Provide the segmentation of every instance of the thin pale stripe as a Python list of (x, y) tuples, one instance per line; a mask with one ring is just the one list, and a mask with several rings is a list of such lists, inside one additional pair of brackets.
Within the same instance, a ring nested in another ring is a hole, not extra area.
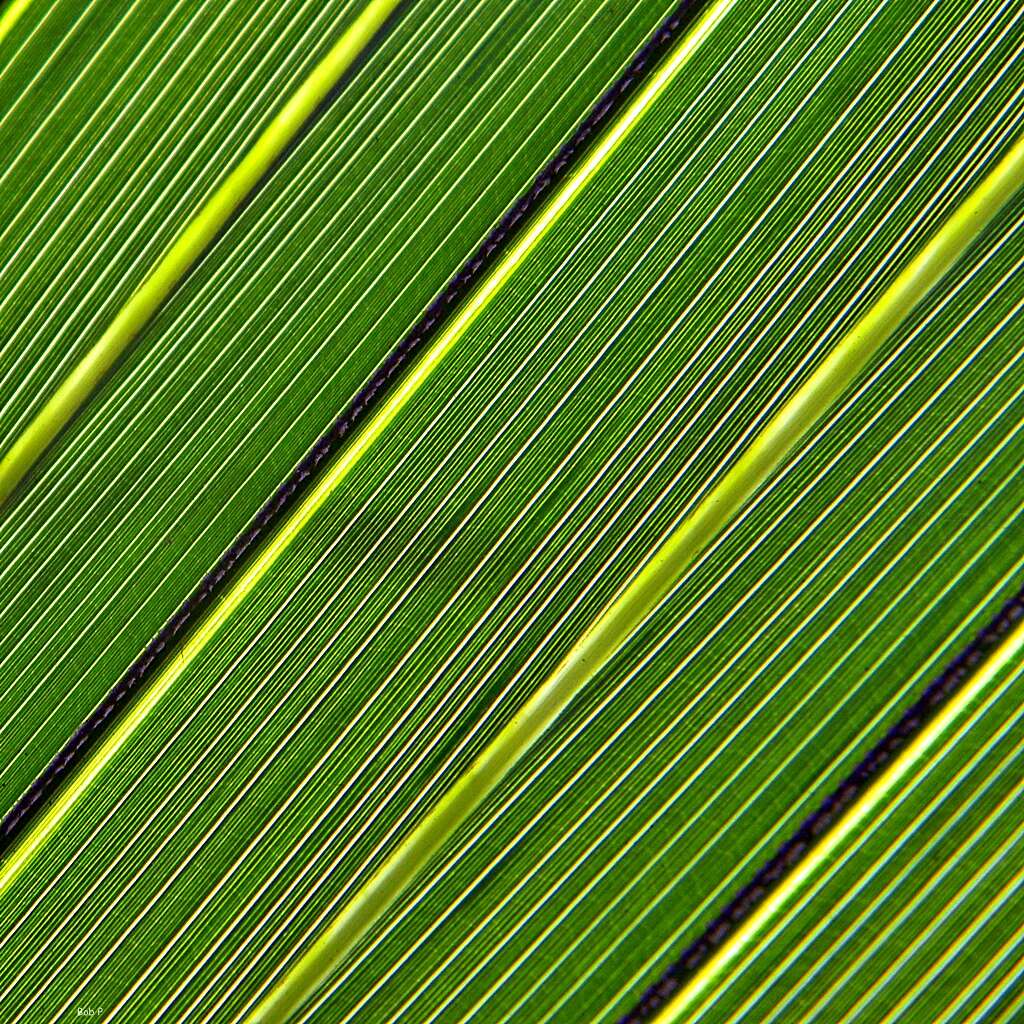
[[(809, 933), (803, 936), (787, 956), (729, 1018), (729, 1024), (742, 1018), (760, 998), (802, 955), (819, 936), (825, 933), (844, 908), (862, 899), (876, 876), (903, 847), (912, 845), (929, 815), (957, 789), (962, 779), (989, 758), (1024, 713), (1020, 709), (1000, 730), (977, 751), (963, 768), (949, 778), (947, 782), (875, 858), (839, 902), (828, 907), (828, 911)], [(815, 975), (880, 908), (884, 911), (884, 901), (924, 863), (930, 863), (932, 852), (948, 834), (954, 834), (971, 810), (971, 802), (966, 802), (952, 817), (900, 870), (886, 885), (882, 893), (871, 896), (870, 901), (804, 972), (804, 982), (791, 989), (765, 1020), (765, 1024), (777, 1019), (813, 980)], [(859, 852), (905, 802), (916, 797), (914, 786), (908, 786), (884, 810), (868, 831), (851, 846), (808, 895), (786, 913), (758, 944), (750, 959), (751, 964), (811, 902), (842, 869), (853, 863)], [(930, 773), (944, 770), (944, 759), (958, 757), (955, 747), (967, 735), (975, 720), (991, 708), (1006, 691), (1005, 685), (995, 693), (948, 739), (943, 748), (922, 771), (920, 782)], [(971, 798), (973, 800), (1002, 781), (998, 772), (1024, 749), (1024, 743), (1018, 743), (987, 773), (985, 782)], [(818, 999), (824, 1001), (853, 970), (847, 969)], [(921, 902), (920, 893), (896, 920), (902, 920)], [(964, 850), (978, 832), (976, 828), (956, 849)], [(922, 890), (922, 894), (934, 889), (934, 881)]]
[(803, 894), (809, 885), (817, 881), (821, 869), (862, 828), (871, 824), (873, 817), (882, 812), (891, 797), (919, 765), (960, 721), (979, 699), (984, 697), (999, 674), (1018, 659), (1024, 647), (1024, 623), (1018, 623), (962, 687), (941, 709), (903, 751), (874, 781), (870, 787), (820, 840), (810, 853), (745, 922), (690, 979), (658, 1016), (658, 1024), (666, 1024), (702, 1011), (719, 988), (724, 978), (748, 953), (750, 948), (792, 903), (795, 896)]
[[(961, 992), (959, 998), (949, 1004), (936, 1024), (948, 1024), (987, 986), (993, 986), (991, 991), (986, 994), (969, 1020), (974, 1021), (984, 1009), (990, 1009), (1000, 999), (1004, 997), (1011, 986), (1019, 985), (1021, 968), (1024, 963), (1024, 924), (1020, 925), (1000, 946), (977, 974), (974, 981)], [(1014, 953), (1018, 953), (1018, 960), (1007, 969), (1005, 963)], [(996, 975), (1002, 969), (1007, 977), (1001, 984), (994, 984), (998, 981)]]
[[(588, 723), (592, 721), (596, 714), (600, 712), (610, 701), (614, 699), (615, 694), (621, 692), (622, 687), (628, 683), (628, 679), (620, 685), (617, 684), (609, 697), (602, 700), (598, 708), (587, 716), (585, 722), (575, 729), (569, 738), (564, 742), (567, 744), (571, 742), (573, 737), (577, 736), (582, 729), (584, 729)], [(523, 832), (527, 831), (550, 807), (560, 794), (566, 791), (571, 786), (572, 782), (578, 779), (581, 773), (586, 770), (586, 764), (580, 771), (574, 774), (573, 778), (566, 783), (560, 788), (559, 793), (546, 802), (543, 809), (539, 811), (532, 821), (523, 826)], [(499, 809), (495, 811), (495, 815), (499, 813), (507, 807), (514, 797), (522, 792), (523, 786), (517, 786), (515, 791), (508, 799), (504, 801)], [(602, 747), (593, 757), (588, 759), (587, 765), (593, 763), (600, 755), (601, 751), (606, 750), (608, 745), (606, 742)], [(434, 929), (435, 925), (431, 926), (426, 935), (417, 938), (416, 946), (420, 945), (429, 935)], [(443, 917), (449, 912), (457, 906), (458, 898), (456, 898), (450, 903), (448, 909), (440, 916)], [(752, 584), (752, 592), (757, 590), (763, 584), (764, 576), (760, 579)], [(388, 930), (382, 934), (381, 938), (391, 930), (391, 928), (397, 926), (397, 921), (394, 924), (389, 926)], [(559, 846), (570, 837), (567, 835), (559, 839)], [(443, 870), (447, 871), (453, 862), (447, 862)], [(471, 845), (475, 841), (476, 835), (467, 843), (467, 847)], [(545, 859), (554, 853), (551, 851), (545, 855)], [(799, 543), (804, 537), (800, 537), (794, 544)], [(596, 808), (593, 804), (590, 809), (592, 813)], [(824, 567), (820, 567), (815, 573), (822, 571)], [(641, 764), (645, 755), (638, 759)], [(955, 379), (956, 375), (955, 373), (951, 375), (951, 379)], [(750, 552), (745, 552), (743, 557), (747, 557)], [(644, 707), (649, 706), (649, 701), (644, 703)], [(832, 504), (837, 504), (840, 499), (838, 499)], [(635, 673), (630, 673), (630, 677), (631, 679)], [(736, 567), (734, 567), (728, 571), (734, 571)], [(358, 1008), (354, 1008), (352, 1012), (356, 1012)], [(662, 688), (659, 688), (658, 693), (662, 692)], [(819, 603), (818, 610), (822, 607)], [(780, 559), (786, 557), (783, 554)], [(637, 716), (631, 716), (631, 720)], [(627, 721), (624, 726), (624, 727), (629, 724)], [(618, 782), (624, 781), (620, 779), (616, 781)], [(493, 816), (487, 820), (493, 820)], [(486, 830), (482, 828), (481, 833)], [(460, 850), (460, 857), (463, 851)], [(641, 710), (638, 714), (642, 713), (642, 708)], [(612, 741), (608, 742), (614, 742), (614, 736)], [(859, 530), (860, 526), (855, 529)], [(615, 736), (619, 736), (617, 732)], [(367, 950), (367, 954), (371, 951)], [(442, 970), (438, 967), (438, 971)], [(845, 445), (843, 450), (846, 450)], [(376, 941), (373, 945), (376, 946)], [(888, 403), (886, 407), (888, 409)], [(885, 499), (880, 499), (881, 501)]]
[(732, 0), (722, 0), (708, 10), (666, 62), (645, 85), (556, 194), (547, 203), (514, 246), (505, 254), (447, 329), (391, 394), (344, 454), (315, 485), (302, 504), (240, 578), (164, 672), (81, 771), (77, 783), (45, 814), (8, 862), (0, 879), (0, 887), (7, 887), (108, 760), (162, 696), (170, 682), (202, 647), (325, 500), (351, 467), (371, 445), (497, 291), (543, 234), (558, 220), (584, 186), (628, 134), (692, 52), (731, 5)]
[[(47, 600), (49, 603), (56, 599), (51, 595), (47, 595), (44, 590), (40, 589), (40, 594), (39, 601)], [(99, 620), (102, 616), (105, 610), (105, 604), (103, 608), (98, 609), (94, 618), (94, 622)], [(37, 690), (41, 687), (45, 685), (46, 681), (49, 677), (48, 673), (47, 675), (36, 684), (36, 688)], [(84, 572), (85, 572), (91, 562), (82, 566), (78, 571), (75, 578), (77, 578)], [(26, 642), (26, 637), (31, 634), (22, 634), (22, 639), (17, 641), (14, 646), (16, 647), (20, 646), (21, 642)], [(243, 378), (236, 386), (234, 390), (230, 393), (233, 394), (244, 385), (245, 381)], [(160, 391), (165, 387), (170, 387), (170, 379), (165, 379), (160, 386)], [(195, 496), (190, 503), (189, 507), (201, 498), (202, 494), (200, 493)], [(147, 398), (145, 403), (145, 407), (148, 407), (151, 402), (156, 400), (154, 396), (151, 398)], [(135, 414), (136, 418), (142, 415), (145, 409), (141, 409)], [(351, 244), (350, 249), (355, 246), (357, 246), (359, 240), (357, 239)], [(186, 485), (187, 481), (183, 481), (179, 486), (179, 490)], [(122, 475), (128, 471), (130, 467), (126, 467), (126, 469), (121, 471), (119, 475)], [(70, 501), (73, 496), (74, 496), (74, 492), (65, 499), (65, 501)], [(45, 565), (39, 568), (38, 572), (41, 573), (45, 571)], [(231, 395), (227, 395), (223, 400), (225, 402), (230, 400)], [(130, 391), (130, 384), (133, 382), (129, 382), (124, 386)], [(187, 515), (187, 507), (181, 514), (181, 516)], [(147, 490), (152, 489), (153, 486), (157, 486), (155, 481)], [(270, 302), (273, 296), (270, 296), (265, 302)], [(324, 386), (325, 387), (329, 386), (331, 382), (327, 381)], [(25, 702), (29, 699), (31, 695), (29, 695), (24, 698)], [(216, 415), (216, 409), (211, 414), (211, 416)], [(196, 384), (196, 386), (201, 386), (201, 381)], [(112, 572), (114, 568), (111, 568), (106, 571)], [(349, 314), (347, 312), (345, 319), (348, 319)], [(0, 724), (0, 731), (4, 727)], [(81, 633), (78, 639), (83, 638)], [(85, 454), (83, 454), (81, 458), (85, 458)], [(377, 215), (375, 215), (374, 222), (377, 218)], [(2, 769), (0, 769), (0, 774), (2, 774)], [(362, 235), (366, 232), (364, 232), (360, 236), (361, 239)], [(197, 299), (196, 301), (198, 302), (201, 300)], [(252, 472), (256, 472), (256, 468)], [(127, 587), (127, 583), (123, 585)], [(111, 639), (111, 643), (115, 642)], [(51, 667), (51, 671), (55, 670)], [(66, 696), (62, 700), (68, 698)], [(254, 312), (253, 316), (257, 315)], [(124, 588), (119, 588), (119, 591)], [(97, 445), (99, 442), (97, 439)], [(26, 611), (26, 615), (29, 613)], [(260, 307), (262, 308), (263, 303)], [(97, 555), (93, 557), (98, 557)], [(74, 642), (77, 643), (77, 640)], [(238, 414), (241, 415), (241, 413)], [(31, 742), (30, 741), (25, 742)]]
[[(24, 84), (17, 96), (11, 98), (10, 104), (0, 115), (0, 128), (4, 125), (10, 116), (26, 97), (30, 95), (34, 86), (49, 69), (61, 59), (63, 48), (72, 41), (76, 32), (96, 5), (97, 0), (83, 0), (76, 19), (59, 38), (50, 39), (50, 53), (35, 70), (28, 82)], [(7, 85), (5, 80), (16, 62), (23, 54), (35, 37), (44, 30), (48, 21), (58, 10), (58, 4), (50, 4), (46, 12), (29, 32), (15, 52), (8, 54), (9, 58), (0, 72), (0, 84)]]
[[(77, 854), (81, 852), (80, 850), (78, 851), (77, 851), (75, 856), (77, 857), (79, 855)], [(325, 557), (327, 556), (322, 556)], [(66, 868), (65, 869), (66, 871)]]
[(177, 236), (106, 329), (0, 459), (0, 502), (5, 499), (40, 455), (95, 388), (111, 366), (185, 276), (238, 207), (257, 186), (277, 158), (305, 126), (331, 90), (396, 9), (398, 0), (368, 0), (366, 6), (266, 125), (262, 132)]
[[(71, 38), (90, 10), (95, 6), (96, 0), (85, 0), (77, 19), (67, 30), (61, 38), (53, 41), (53, 50), (31, 81), (12, 102), (19, 103), (29, 91), (42, 72), (57, 60), (62, 46)], [(57, 9), (57, 4), (51, 4), (32, 29), (31, 28), (16, 50), (9, 54), (6, 63), (0, 71), (0, 83), (6, 77), (17, 60), (22, 55), (36, 35), (43, 30), (47, 22)], [(13, 28), (16, 20), (20, 20), (20, 14), (17, 19), (12, 18), (8, 25), (8, 35)], [(6, 111), (0, 119), (1, 124), (10, 111)], [(22, 0), (23, 5), (27, 6), (28, 0)]]
[[(1020, 950), (1016, 959), (1006, 972), (1006, 977), (989, 993), (962, 1024), (975, 1024), (984, 1019), (994, 1024), (1010, 1019), (1016, 1020), (1024, 1003), (1024, 987), (1021, 983), (1024, 972), (1024, 925), (1022, 925), (1000, 950), (1000, 963), (1020, 945)], [(991, 965), (995, 961), (994, 957), (984, 974), (979, 976), (974, 985), (964, 993), (964, 997), (950, 1004), (936, 1024), (951, 1024), (962, 1008), (968, 996), (973, 996), (977, 987), (989, 981), (994, 969)], [(999, 1002), (1005, 999), (1014, 989), (1019, 991), (1018, 997), (1007, 1004), (997, 1017), (991, 1016)]]

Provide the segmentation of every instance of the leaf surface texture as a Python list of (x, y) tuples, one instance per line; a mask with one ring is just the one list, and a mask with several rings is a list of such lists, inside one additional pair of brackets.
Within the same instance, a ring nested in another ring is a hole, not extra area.
[[(0, 903), (0, 1007), (11, 1020), (51, 1019), (96, 1004), (116, 1019), (239, 1020), (528, 697), (607, 601), (1007, 149), (1024, 124), (1023, 11), (995, 0), (775, 3), (737, 3), (549, 236), (545, 237), (376, 444), (137, 731)], [(886, 345), (882, 355), (366, 940), (300, 1020), (613, 1021), (844, 774), (890, 719), (992, 613), (1021, 570), (1024, 387), (1019, 342), (1024, 201), (1016, 200)], [(551, 5), (414, 5), (133, 349), (0, 525), (11, 604), (1, 620), (13, 686), (4, 695), (12, 797), (206, 566), (600, 92), (665, 10), (559, 1)], [(909, 783), (903, 800), (713, 1004), (706, 1020), (876, 1020), (879, 1004), (904, 1021), (1010, 1019), (1020, 942), (1008, 924), (1013, 878), (1014, 667), (1002, 694)], [(971, 920), (973, 960), (953, 956), (949, 930)], [(949, 1001), (921, 983), (931, 969), (960, 977)], [(29, 356), (42, 374), (62, 345), (56, 333)], [(994, 865), (978, 882), (967, 829)], [(918, 898), (933, 880), (949, 916)]]

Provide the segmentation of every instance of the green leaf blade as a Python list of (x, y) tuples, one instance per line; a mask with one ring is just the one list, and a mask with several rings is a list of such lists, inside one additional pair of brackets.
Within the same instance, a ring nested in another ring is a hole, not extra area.
[[(0, 523), (3, 589), (15, 597), (0, 617), (4, 675), (18, 681), (3, 697), (5, 762), (0, 790), (9, 806), (203, 576), (506, 207), (609, 81), (609, 69), (626, 60), (662, 13), (640, 4), (593, 6), (577, 2), (537, 9), (493, 4), (475, 10), (463, 33), (450, 35), (460, 16), (458, 5), (413, 11), (352, 84), (347, 101), (331, 109), (163, 311), (54, 450), (32, 487)], [(560, 60), (561, 47), (583, 45), (615, 11), (615, 28), (576, 58)], [(467, 209), (459, 188), (477, 180), (480, 192)]]
[[(123, 1018), (240, 1019), (532, 692), (663, 532), (707, 488), (1014, 139), (1022, 118), (1013, 10), (968, 5), (815, 5), (802, 22), (766, 4), (742, 6), (576, 206), (318, 515), (123, 750), (4, 899), (0, 1007), (49, 1014), (99, 999)], [(886, 348), (879, 362), (548, 735), (342, 969), (303, 1020), (613, 1020), (847, 769), (915, 691), (989, 615), (1021, 567), (1019, 486), (1024, 442), (1017, 336), (1021, 204), (1019, 199)]]

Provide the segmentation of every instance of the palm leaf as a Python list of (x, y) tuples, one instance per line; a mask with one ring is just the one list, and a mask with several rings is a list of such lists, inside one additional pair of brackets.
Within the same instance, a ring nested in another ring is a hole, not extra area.
[[(346, 91), (349, 102), (332, 107), (254, 200), (62, 439), (2, 525), (6, 593), (19, 595), (3, 622), (4, 676), (19, 682), (4, 693), (4, 796), (12, 803), (219, 556), (432, 295), (649, 31), (658, 14), (630, 6), (618, 30), (582, 60), (555, 61), (551, 29), (560, 26), (559, 42), (571, 47), (608, 22), (608, 12), (583, 3), (552, 8), (542, 20), (524, 6), (503, 15), (501, 4), (472, 10), (473, 30), (450, 36), (458, 5), (403, 20)], [(60, 335), (22, 331), (5, 346), (8, 375), (36, 357), (38, 378), (25, 378), (22, 396), (40, 395), (56, 352), (64, 369), (95, 338), (184, 218), (182, 213), (137, 260), (111, 265), (106, 251), (92, 265), (128, 276), (87, 323), (65, 321), (29, 294)], [(117, 238), (129, 255), (150, 230), (150, 220), (123, 219)], [(80, 304), (90, 284), (103, 295), (104, 280), (88, 280), (69, 245), (65, 275), (81, 274)], [(109, 190), (120, 188), (134, 167), (131, 147), (125, 166), (108, 166)], [(170, 161), (165, 173), (194, 188), (194, 168)], [(83, 84), (82, 121), (94, 113), (97, 83)], [(5, 423), (5, 448), (39, 401)], [(51, 160), (31, 150), (22, 162), (33, 175)], [(469, 204), (460, 199), (460, 178), (482, 182)], [(151, 218), (162, 210), (146, 190), (137, 206)], [(67, 229), (87, 244), (91, 225), (71, 219)], [(94, 189), (85, 200), (100, 219), (105, 197)], [(467, 87), (466, 69), (475, 63), (489, 70)], [(217, 91), (205, 83), (213, 117), (222, 112)], [(204, 57), (244, 71), (216, 48)], [(172, 92), (165, 118), (171, 118), (182, 98)], [(187, 135), (181, 146), (201, 155), (204, 149)], [(424, 54), (420, 65), (403, 66), (419, 46)], [(77, 347), (60, 348), (65, 335), (83, 339)], [(228, 156), (208, 171), (206, 190)], [(221, 50), (235, 37), (215, 36)], [(253, 63), (266, 56), (254, 43)], [(188, 191), (182, 206), (203, 195)], [(38, 348), (20, 348), (27, 335)], [(532, 74), (533, 59), (546, 73)], [(521, 121), (534, 126), (524, 138)], [(157, 41), (152, 60), (165, 51)]]
[[(711, 5), (543, 209), (287, 520), (8, 855), (0, 891), (0, 1004), (13, 1020), (54, 1019), (92, 1007), (120, 1019), (241, 1020), (303, 973), (318, 986), (295, 1020), (610, 1020), (626, 1011), (1012, 590), (1020, 569), (1019, 200), (970, 205), (1014, 146), (1024, 114), (1019, 10), (987, 0), (735, 4)], [(25, 479), (0, 521), (4, 584), (4, 794), (12, 804), (618, 73), (669, 8), (665, 4), (409, 4)], [(2, 90), (13, 163), (4, 197), (11, 234), (2, 372), (21, 385), (4, 393), (4, 444), (19, 434), (270, 115), (361, 8), (276, 5), (273, 17), (249, 2), (199, 14), (159, 3), (126, 13), (69, 3), (26, 8), (9, 32)], [(989, 671), (859, 807), (870, 827), (834, 829), (798, 877), (681, 992), (683, 1019), (967, 1019), (1012, 1009), (1018, 938), (1008, 908), (1016, 836), (1011, 814), (1017, 651)], [(476, 759), (499, 749), (500, 769), (424, 848), (429, 852), (334, 949), (316, 942), (353, 911), (380, 866), (429, 831)], [(545, 733), (501, 747), (616, 594), (632, 609), (560, 698)], [(714, 527), (636, 603), (656, 549), (710, 511)], [(788, 402), (819, 395), (756, 474), (750, 466)], [(976, 980), (942, 930), (970, 919)], [(957, 239), (927, 281), (913, 273), (915, 256)], [(51, 97), (49, 120), (15, 116), (22, 95)], [(916, 880), (949, 910), (929, 932)], [(848, 373), (821, 394), (822, 374), (854, 350)], [(926, 997), (930, 978), (953, 971), (949, 999)], [(245, 113), (226, 115), (204, 68)], [(923, 866), (935, 848), (950, 852), (945, 874)], [(726, 511), (717, 497), (738, 478), (744, 487)], [(208, 35), (183, 32), (188, 18), (210, 18)], [(909, 280), (914, 294), (897, 309), (892, 289)]]

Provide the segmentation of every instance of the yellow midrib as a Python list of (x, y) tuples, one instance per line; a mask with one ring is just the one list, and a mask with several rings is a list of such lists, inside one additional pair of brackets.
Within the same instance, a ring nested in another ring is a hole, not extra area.
[[(872, 355), (930, 290), (1024, 180), (1024, 142), (1019, 140), (777, 415), (765, 427), (742, 457), (647, 561), (632, 580), (604, 610), (541, 687), (421, 823), (359, 891), (249, 1017), (250, 1023), (283, 1021), (299, 1006), (421, 871), (436, 850), (532, 746), (572, 698), (670, 590), (685, 569), (730, 520), (857, 375)], [(609, 158), (736, 0), (718, 0), (683, 38), (651, 80), (603, 136), (578, 170), (568, 179), (405, 378), (185, 644), (22, 841), (0, 873), (0, 895), (11, 885), (108, 763), (352, 469), (367, 452), (603, 164)]]
[[(400, 0), (370, 0), (354, 21), (286, 101), (250, 147), (176, 237), (91, 348), (84, 355), (0, 459), (0, 505), (4, 502), (60, 431), (94, 391), (112, 366), (195, 264), (244, 200), (248, 197), (399, 4)], [(20, 0), (0, 17), (0, 42), (12, 27), (30, 0)]]
[(15, 26), (30, 4), (33, 0), (12, 0), (0, 17), (0, 44), (2, 44), (6, 37), (11, 33)]

